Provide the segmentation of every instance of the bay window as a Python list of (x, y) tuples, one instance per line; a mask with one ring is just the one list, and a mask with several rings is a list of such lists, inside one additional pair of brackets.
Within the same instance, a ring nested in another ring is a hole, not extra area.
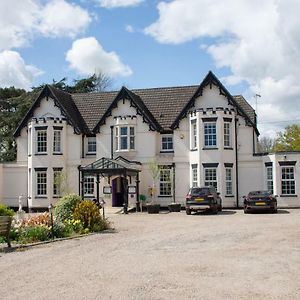
[(39, 154), (43, 153), (47, 153), (47, 129), (37, 129), (36, 132), (36, 153)]
[(115, 138), (116, 150), (121, 151), (130, 150), (134, 150), (135, 148), (135, 127), (133, 126), (119, 126), (115, 127)]

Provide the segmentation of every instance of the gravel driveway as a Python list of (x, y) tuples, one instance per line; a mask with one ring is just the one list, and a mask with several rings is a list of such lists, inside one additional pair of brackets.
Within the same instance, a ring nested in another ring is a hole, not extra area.
[(150, 215), (143, 213), (124, 215), (110, 215), (117, 233), (96, 234), (91, 236), (44, 245), (22, 251), (0, 254), (0, 299), (6, 299), (171, 299), (300, 299), (300, 210), (280, 210), (277, 215), (267, 214), (244, 215), (241, 210), (226, 210), (216, 216), (203, 214), (188, 216), (184, 213), (162, 213), (158, 215)]

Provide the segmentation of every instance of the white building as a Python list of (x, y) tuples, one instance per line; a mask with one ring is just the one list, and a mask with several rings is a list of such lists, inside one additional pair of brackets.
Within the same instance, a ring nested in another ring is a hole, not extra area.
[[(118, 92), (108, 92), (84, 94), (69, 94), (49, 86), (44, 88), (20, 124), (15, 133), (17, 144), (17, 162), (0, 165), (0, 201), (17, 208), (19, 195), (25, 195), (23, 205), (33, 209), (43, 209), (56, 202), (57, 198), (64, 192), (76, 192), (87, 198), (105, 197), (109, 205), (121, 206), (128, 201), (130, 207), (135, 206), (139, 194), (144, 194), (148, 199), (153, 180), (149, 170), (149, 162), (154, 161), (161, 166), (156, 183), (155, 197), (163, 207), (174, 201), (184, 204), (187, 191), (192, 186), (214, 185), (220, 193), (225, 207), (241, 207), (243, 202), (242, 196), (253, 190), (268, 189), (277, 194), (279, 206), (292, 207), (300, 206), (298, 192), (300, 180), (299, 153), (288, 153), (266, 154), (257, 153), (257, 141), (259, 133), (256, 124), (256, 113), (242, 96), (232, 96), (211, 71), (199, 86), (129, 90), (124, 87)], [(103, 193), (112, 187), (110, 196)]]

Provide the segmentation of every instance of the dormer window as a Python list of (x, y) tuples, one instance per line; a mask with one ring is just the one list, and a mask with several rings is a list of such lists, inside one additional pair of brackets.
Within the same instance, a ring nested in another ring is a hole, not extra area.
[(87, 154), (96, 154), (96, 137), (94, 136), (92, 137), (88, 137), (87, 140)]
[(115, 136), (116, 150), (119, 151), (134, 150), (135, 148), (135, 127), (133, 126), (118, 126), (116, 127), (115, 128)]
[(47, 153), (47, 128), (36, 128), (36, 153), (38, 154), (42, 154)]

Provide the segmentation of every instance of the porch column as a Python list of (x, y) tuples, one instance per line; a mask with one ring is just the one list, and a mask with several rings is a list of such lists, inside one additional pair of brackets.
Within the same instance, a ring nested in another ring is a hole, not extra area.
[(140, 205), (139, 194), (139, 182), (140, 184), (139, 176), (139, 172), (137, 172), (136, 177), (136, 211), (139, 212), (141, 211)]
[(81, 179), (81, 194), (80, 194), (83, 201), (84, 197), (84, 172), (82, 169), (81, 174), (82, 174)]
[(97, 203), (99, 203), (99, 190), (100, 176), (101, 175), (97, 174), (96, 179), (96, 191)]
[(126, 170), (124, 174), (125, 180), (123, 180), (124, 190), (124, 214), (128, 214), (128, 188), (127, 179), (127, 175)]

